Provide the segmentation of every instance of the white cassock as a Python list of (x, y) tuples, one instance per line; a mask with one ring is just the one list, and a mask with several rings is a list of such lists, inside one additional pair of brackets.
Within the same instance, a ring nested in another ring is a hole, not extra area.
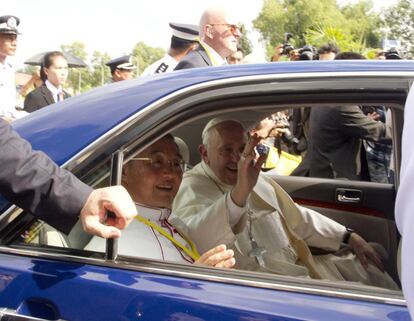
[(401, 278), (403, 291), (410, 313), (414, 320), (414, 258), (413, 254), (414, 250), (414, 235), (413, 231), (414, 225), (414, 201), (413, 197), (414, 193), (414, 153), (413, 144), (411, 140), (414, 135), (414, 87), (412, 86), (406, 102), (404, 114), (404, 124), (402, 142), (402, 159), (400, 179), (400, 184), (397, 195), (395, 215), (397, 226), (402, 236), (401, 259)]
[(391, 277), (371, 264), (366, 271), (351, 252), (341, 257), (330, 254), (314, 256), (310, 253), (308, 245), (334, 252), (338, 250), (346, 230), (344, 226), (312, 210), (296, 205), (286, 192), (277, 184), (263, 174), (259, 175), (258, 182), (249, 197), (246, 208), (237, 207), (231, 200), (230, 193), (232, 187), (221, 182), (204, 162), (184, 174), (182, 183), (173, 204), (173, 210), (169, 221), (180, 230), (183, 223), (187, 228), (183, 232), (194, 242), (201, 253), (215, 246), (224, 243), (235, 250), (236, 268), (270, 272), (285, 275), (321, 278), (335, 281), (344, 280), (400, 290)]
[(142, 76), (151, 75), (161, 73), (172, 72), (179, 62), (174, 59), (174, 58), (167, 54), (164, 57), (158, 60), (146, 68), (141, 75)]
[[(118, 240), (118, 253), (124, 255), (184, 263), (191, 263), (194, 261), (185, 253), (174, 245), (171, 241), (154, 229), (138, 220), (134, 219), (122, 233), (122, 235)], [(172, 236), (172, 237), (189, 249), (191, 248), (187, 242), (168, 221), (171, 212), (169, 209), (148, 207), (137, 203), (137, 210), (140, 216), (156, 224)], [(101, 252), (105, 252), (106, 239), (97, 236), (94, 236), (85, 248), (87, 250)]]

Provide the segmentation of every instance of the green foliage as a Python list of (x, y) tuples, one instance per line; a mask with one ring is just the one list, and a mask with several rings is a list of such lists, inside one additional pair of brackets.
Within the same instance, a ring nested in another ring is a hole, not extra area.
[(270, 57), (272, 55), (275, 47), (284, 42), (284, 36), (286, 32), (292, 33), (294, 36), (292, 43), (295, 47), (301, 47), (307, 44), (318, 47), (327, 43), (335, 43), (342, 51), (349, 50), (360, 52), (364, 51), (367, 46), (377, 47), (380, 39), (379, 31), (378, 31), (380, 23), (379, 15), (374, 12), (372, 2), (368, 0), (362, 0), (355, 4), (339, 7), (336, 0), (264, 0), (262, 9), (258, 16), (253, 22), (254, 27), (259, 30), (267, 44), (267, 51)]
[(165, 49), (160, 48), (156, 48), (149, 46), (143, 42), (138, 42), (135, 46), (132, 52), (133, 57), (137, 67), (137, 75), (140, 75), (145, 68), (154, 62), (163, 57), (166, 53)]
[(241, 25), (241, 37), (239, 38), (238, 45), (243, 51), (245, 56), (251, 53), (252, 51), (252, 44), (249, 38), (248, 37), (247, 32), (244, 25), (242, 23)]
[(409, 0), (400, 0), (398, 3), (383, 12), (384, 18), (383, 22), (388, 32), (386, 32), (388, 39), (399, 39), (402, 44), (402, 49), (407, 52), (408, 57), (414, 57), (414, 3)]
[[(74, 94), (85, 92), (93, 88), (98, 87), (111, 81), (110, 68), (105, 65), (111, 58), (108, 53), (102, 53), (98, 51), (94, 51), (90, 60), (87, 59), (88, 56), (85, 44), (79, 42), (75, 42), (68, 45), (62, 45), (61, 50), (78, 57), (84, 61), (89, 63), (87, 68), (70, 68), (67, 83), (67, 87), (71, 88)], [(142, 42), (139, 42), (133, 50), (133, 58), (138, 70), (136, 75), (139, 75), (147, 66), (165, 55), (165, 50), (161, 48), (154, 48), (149, 46)]]
[(108, 53), (102, 53), (98, 51), (94, 51), (91, 61), (91, 65), (92, 69), (90, 76), (90, 85), (92, 88), (101, 86), (111, 81), (111, 77), (110, 68), (105, 65), (111, 58)]
[[(89, 90), (94, 87), (92, 87), (90, 82), (91, 72), (90, 68), (70, 68), (67, 83), (68, 87), (73, 89), (74, 94), (84, 92)], [(72, 44), (66, 45), (61, 45), (61, 50), (69, 53), (80, 58), (81, 59), (86, 62), (88, 54), (87, 53), (85, 44), (78, 42), (73, 42)]]
[(340, 9), (348, 24), (348, 28), (344, 29), (351, 35), (352, 39), (358, 43), (365, 43), (367, 47), (379, 47), (381, 38), (380, 31), (381, 21), (380, 16), (373, 11), (373, 4), (371, 0), (361, 0), (354, 4), (345, 6)]

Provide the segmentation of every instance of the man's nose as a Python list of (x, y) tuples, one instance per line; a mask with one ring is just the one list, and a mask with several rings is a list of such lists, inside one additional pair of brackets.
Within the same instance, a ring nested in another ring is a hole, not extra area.
[(231, 155), (232, 155), (232, 160), (236, 162), (238, 162), (240, 160), (242, 152), (238, 151), (233, 151)]
[(239, 28), (235, 28), (233, 34), (236, 38), (242, 37), (241, 36), (241, 30)]

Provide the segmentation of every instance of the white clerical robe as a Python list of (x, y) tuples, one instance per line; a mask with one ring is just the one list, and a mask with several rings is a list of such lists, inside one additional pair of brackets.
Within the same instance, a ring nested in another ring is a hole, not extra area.
[[(134, 219), (122, 233), (122, 235), (118, 240), (118, 254), (125, 255), (184, 263), (193, 263), (192, 259), (183, 251), (175, 246), (171, 241), (154, 229), (138, 220)], [(187, 242), (167, 220), (171, 212), (169, 209), (148, 207), (137, 203), (137, 210), (140, 216), (145, 218), (156, 224), (190, 250), (190, 247)], [(94, 236), (85, 248), (87, 250), (105, 252), (106, 239)]]
[[(311, 277), (333, 280), (346, 280), (395, 289), (399, 289), (390, 277), (371, 265), (367, 272), (353, 254), (339, 257), (330, 254), (318, 256), (311, 256), (308, 246), (315, 247), (335, 252), (339, 249), (346, 227), (312, 210), (296, 205), (286, 192), (277, 184), (262, 173), (248, 200), (245, 208), (240, 208), (239, 214), (232, 210), (230, 192), (232, 187), (221, 182), (204, 162), (184, 174), (182, 183), (173, 204), (173, 212), (169, 221), (180, 230), (182, 225), (186, 225), (185, 233), (196, 245), (201, 252), (223, 243), (235, 250), (236, 267), (242, 269), (271, 272), (286, 275)], [(254, 248), (252, 240), (264, 251), (262, 264), (251, 255)], [(375, 275), (371, 277), (371, 269)]]
[(405, 105), (404, 114), (404, 124), (402, 142), (402, 159), (400, 179), (400, 184), (397, 196), (395, 213), (397, 226), (402, 236), (401, 243), (401, 277), (403, 292), (406, 299), (409, 310), (412, 317), (414, 320), (414, 258), (413, 254), (414, 242), (414, 235), (413, 231), (414, 221), (414, 202), (413, 198), (414, 170), (414, 150), (412, 140), (414, 133), (414, 87), (412, 86)]

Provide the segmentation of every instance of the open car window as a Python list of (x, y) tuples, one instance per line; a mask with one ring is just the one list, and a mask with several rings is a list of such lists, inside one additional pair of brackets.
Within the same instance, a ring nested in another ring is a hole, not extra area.
[[(372, 182), (359, 182), (354, 186), (350, 183), (353, 188), (345, 188), (346, 191), (353, 190), (359, 191), (364, 197), (363, 201), (369, 203), (361, 203), (355, 208), (338, 206), (337, 199), (331, 200), (318, 193), (322, 189), (312, 189), (305, 180), (316, 183), (317, 188), (321, 184), (327, 186), (323, 193), (329, 193), (337, 190), (336, 179), (343, 181), (343, 178), (330, 178), (333, 182), (318, 181), (319, 177), (311, 178), (297, 176), (292, 182), (288, 182), (290, 173), (282, 166), (287, 166), (291, 172), (302, 162), (304, 157), (292, 151), (289, 145), (283, 141), (275, 144), (268, 135), (263, 142), (273, 150), (275, 159), (263, 169), (263, 173), (278, 183), (289, 192), (294, 200), (305, 205), (342, 224), (353, 227), (368, 241), (373, 241), (383, 248), (387, 257), (386, 268), (397, 283), (396, 264), (397, 233), (392, 218), (393, 213), (384, 213), (384, 215), (365, 215), (366, 208), (371, 206), (368, 200), (379, 192), (388, 197), (393, 197), (393, 188), (389, 186), (389, 182), (384, 188), (375, 184), (368, 188)], [(27, 245), (39, 247), (59, 247), (79, 250), (83, 250), (90, 241), (91, 237), (85, 234), (78, 223), (67, 237), (41, 221), (36, 220), (21, 230), (12, 243), (18, 245)], [(199, 118), (177, 127), (171, 132), (174, 136), (179, 137), (184, 141), (188, 149), (188, 168), (196, 166), (200, 159), (198, 148), (203, 127), (212, 116)], [(265, 119), (273, 118), (275, 128), (280, 118), (286, 117), (287, 122), (293, 110), (287, 108), (271, 108), (267, 107), (262, 109), (249, 108), (240, 118), (240, 112), (227, 112), (223, 117), (238, 119), (246, 129), (253, 130)], [(109, 185), (110, 169), (110, 159), (105, 159), (95, 166), (89, 166), (90, 170), (82, 172), (82, 179), (91, 186), (100, 187)], [(157, 140), (153, 139), (152, 141), (138, 144), (134, 141), (127, 145), (125, 156), (126, 165), (146, 147)], [(300, 189), (305, 190), (304, 194), (297, 196), (296, 191)], [(385, 211), (389, 209), (382, 209), (381, 204), (375, 209), (378, 213), (381, 209)], [(318, 249), (311, 249), (316, 254), (327, 253), (323, 251), (318, 253)], [(137, 253), (136, 258), (146, 258), (141, 253)], [(370, 233), (374, 230), (380, 230), (384, 233)], [(280, 176), (285, 176), (284, 180), (280, 181)], [(263, 239), (269, 237), (263, 234)], [(285, 124), (285, 128), (292, 126)]]

